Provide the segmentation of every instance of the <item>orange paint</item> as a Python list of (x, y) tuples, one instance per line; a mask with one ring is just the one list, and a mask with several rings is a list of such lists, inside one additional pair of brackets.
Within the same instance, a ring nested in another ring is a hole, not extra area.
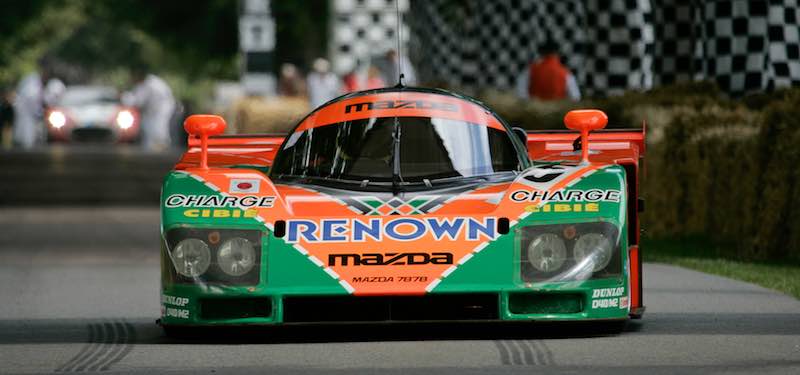
[(200, 163), (199, 168), (208, 170), (208, 137), (210, 136), (222, 134), (226, 127), (225, 121), (222, 117), (214, 115), (192, 115), (187, 118), (184, 123), (184, 128), (189, 134), (200, 138), (201, 142), (200, 153)]
[(588, 110), (574, 110), (567, 113), (564, 118), (564, 122), (567, 128), (580, 131), (581, 135), (581, 149), (582, 153), (581, 158), (582, 162), (587, 163), (589, 162), (589, 131), (603, 129), (606, 125), (608, 121), (608, 117), (603, 111), (590, 109)]
[(425, 117), (458, 120), (486, 126), (505, 131), (504, 127), (493, 114), (480, 106), (471, 102), (454, 97), (436, 94), (416, 92), (384, 92), (370, 95), (362, 95), (338, 101), (321, 108), (304, 119), (294, 131), (298, 132), (317, 127), (325, 126), (347, 121), (352, 121), (376, 117)]

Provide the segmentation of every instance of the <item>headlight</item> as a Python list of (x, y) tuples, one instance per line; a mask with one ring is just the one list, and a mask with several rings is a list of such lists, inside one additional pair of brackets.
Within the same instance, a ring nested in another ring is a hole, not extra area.
[(534, 225), (515, 228), (519, 261), (518, 265), (519, 279), (522, 283), (579, 281), (594, 278), (604, 278), (617, 277), (622, 274), (623, 267), (619, 228), (610, 222), (602, 221), (593, 222)]
[(123, 130), (128, 129), (133, 126), (135, 119), (133, 114), (128, 110), (121, 110), (117, 115), (115, 120), (117, 125)]
[(66, 124), (66, 117), (64, 113), (60, 111), (54, 111), (50, 113), (48, 117), (48, 121), (52, 127), (56, 129), (60, 129), (62, 127)]
[(208, 245), (200, 239), (189, 238), (179, 242), (172, 252), (173, 261), (177, 272), (186, 277), (196, 277), (201, 275), (208, 270), (211, 260), (211, 254)]
[(173, 265), (163, 268), (164, 282), (168, 283), (243, 286), (258, 286), (263, 270), (261, 266), (266, 263), (266, 253), (262, 248), (262, 231), (255, 229), (232, 229), (179, 227), (168, 230), (165, 237), (167, 252), (163, 253), (162, 261)]
[(236, 237), (227, 240), (221, 244), (218, 254), (218, 264), (221, 270), (225, 273), (232, 276), (241, 276), (249, 272), (254, 266), (256, 262), (256, 252), (253, 246), (247, 239)]
[(544, 272), (551, 272), (557, 270), (562, 267), (567, 258), (567, 252), (565, 243), (558, 235), (550, 233), (546, 233), (538, 236), (530, 243), (527, 249), (528, 259), (532, 266), (538, 270)]
[(601, 233), (587, 233), (579, 237), (575, 244), (574, 251), (575, 262), (582, 263), (587, 260), (593, 264), (593, 272), (599, 271), (605, 268), (609, 263), (613, 254), (613, 246), (611, 240)]

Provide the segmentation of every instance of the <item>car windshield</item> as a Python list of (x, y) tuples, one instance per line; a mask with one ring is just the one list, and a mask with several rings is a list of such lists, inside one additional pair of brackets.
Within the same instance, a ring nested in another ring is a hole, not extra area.
[(82, 86), (69, 88), (65, 91), (60, 101), (63, 106), (78, 106), (91, 104), (110, 103), (118, 102), (118, 98), (116, 90), (110, 87), (104, 87)]
[(286, 177), (303, 177), (311, 179), (330, 179), (356, 181), (360, 183), (377, 183), (398, 182), (402, 184), (426, 183), (437, 180), (458, 180), (463, 177), (487, 176), (499, 173), (521, 170), (521, 161), (507, 132), (490, 127), (457, 120), (421, 117), (382, 117), (362, 119), (312, 128), (291, 134), (284, 144), (273, 166), (271, 175), (279, 179)]

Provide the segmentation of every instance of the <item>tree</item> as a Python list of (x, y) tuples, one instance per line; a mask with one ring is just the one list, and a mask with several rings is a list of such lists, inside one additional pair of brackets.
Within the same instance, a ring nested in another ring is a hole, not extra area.
[(0, 1), (0, 84), (10, 84), (26, 71), (35, 69), (37, 60), (45, 55), (50, 55), (78, 70), (77, 76), (84, 77), (119, 68), (126, 68), (143, 63), (158, 72), (172, 72), (189, 77), (208, 76), (233, 79), (237, 74), (236, 58), (238, 50), (237, 0), (174, 0), (165, 2), (156, 0), (127, 0), (105, 1), (83, 0), (27, 0), (23, 2)]

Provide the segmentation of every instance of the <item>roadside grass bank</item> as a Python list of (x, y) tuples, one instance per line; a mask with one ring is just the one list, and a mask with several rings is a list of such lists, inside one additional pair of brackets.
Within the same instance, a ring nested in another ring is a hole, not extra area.
[(643, 261), (648, 262), (654, 262), (665, 263), (752, 283), (787, 294), (800, 299), (800, 264), (792, 262), (779, 263), (775, 262), (750, 262), (734, 260), (723, 258), (720, 254), (725, 254), (724, 245), (715, 244), (707, 239), (689, 237), (677, 239), (643, 239), (642, 248)]

